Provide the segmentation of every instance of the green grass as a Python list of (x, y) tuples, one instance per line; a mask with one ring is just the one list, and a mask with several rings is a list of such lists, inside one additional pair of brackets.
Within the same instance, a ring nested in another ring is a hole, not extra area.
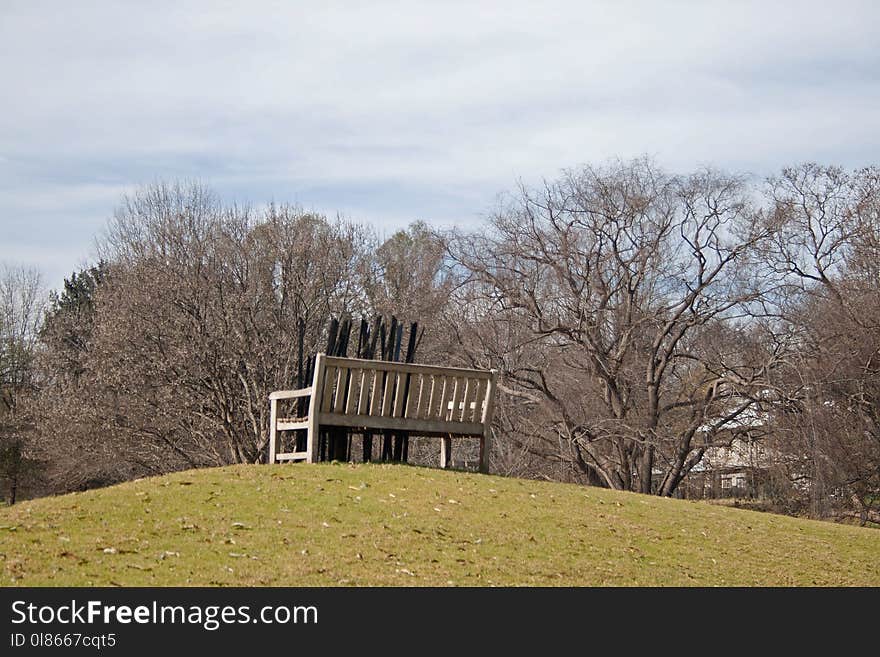
[(24, 502), (0, 511), (0, 584), (5, 585), (537, 585), (541, 586), (624, 585), (880, 585), (880, 531), (572, 485), (400, 466), (332, 464), (326, 465), (239, 466), (183, 472), (82, 493)]

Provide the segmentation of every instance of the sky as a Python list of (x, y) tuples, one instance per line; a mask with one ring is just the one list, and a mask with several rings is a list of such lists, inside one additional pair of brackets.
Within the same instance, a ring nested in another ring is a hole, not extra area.
[(880, 164), (880, 2), (694, 1), (465, 2), (155, 1), (0, 1), (0, 262), (39, 267), (48, 287), (59, 287), (65, 275), (94, 260), (94, 242), (124, 194), (157, 180), (198, 179), (215, 189), (223, 199), (256, 205), (274, 201), (369, 223), (386, 235), (418, 219), (437, 226), (477, 226), (502, 192), (558, 176), (562, 169), (648, 154), (669, 171), (684, 172), (710, 165), (762, 178), (787, 165), (810, 160), (850, 167)]

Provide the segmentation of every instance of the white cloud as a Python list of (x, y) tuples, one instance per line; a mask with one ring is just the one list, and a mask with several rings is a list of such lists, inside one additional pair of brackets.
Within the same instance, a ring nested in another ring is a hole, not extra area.
[[(497, 192), (512, 185), (518, 176), (530, 181), (582, 162), (649, 152), (670, 167), (684, 169), (706, 162), (764, 173), (784, 163), (808, 159), (863, 165), (880, 147), (880, 86), (875, 32), (880, 13), (873, 2), (525, 2), (228, 2), (74, 3), (6, 1), (0, 23), (0, 79), (6, 103), (0, 118), (0, 222), (32, 222), (51, 231), (73, 216), (92, 217), (98, 206), (109, 216), (118, 190), (159, 177), (195, 176), (256, 202), (270, 195), (395, 225), (409, 217), (446, 222), (484, 212)], [(78, 223), (82, 231), (95, 229), (91, 220)]]

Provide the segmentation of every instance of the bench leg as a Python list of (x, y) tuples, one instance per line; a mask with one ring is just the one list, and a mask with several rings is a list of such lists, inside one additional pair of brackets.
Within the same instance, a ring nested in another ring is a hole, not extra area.
[(319, 463), (319, 429), (317, 424), (310, 421), (307, 430), (307, 450), (308, 454), (307, 459), (307, 463)]
[(488, 473), (489, 469), (488, 465), (490, 446), (490, 442), (491, 430), (486, 430), (480, 438), (480, 454), (479, 471), (482, 473)]
[(451, 437), (445, 436), (446, 437), (441, 437), (440, 466), (443, 469), (450, 467), (452, 458), (452, 444)]
[(274, 464), (276, 460), (276, 445), (277, 431), (276, 427), (277, 421), (277, 401), (273, 398), (270, 402), (270, 418), (269, 441), (269, 445), (268, 464)]
[(312, 387), (312, 392), (309, 402), (307, 433), (307, 463), (319, 463), (319, 414), (320, 404), (324, 394), (323, 389), (325, 373), (324, 353), (318, 353), (315, 362)]

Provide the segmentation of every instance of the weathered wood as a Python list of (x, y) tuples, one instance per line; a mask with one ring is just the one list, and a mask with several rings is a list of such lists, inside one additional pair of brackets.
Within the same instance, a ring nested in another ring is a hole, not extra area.
[(333, 412), (344, 412), (344, 398), (347, 376), (349, 369), (346, 367), (338, 367), (335, 384), (335, 394), (332, 408)]
[(480, 439), (480, 459), (479, 470), (483, 473), (488, 473), (489, 467), (489, 459), (491, 444), (491, 426), (494, 416), (495, 391), (497, 383), (497, 370), (490, 370), (490, 376), (485, 399), (481, 424), (483, 428), (483, 433)]
[(431, 374), (431, 383), (430, 390), (427, 402), (423, 411), (420, 412), (419, 419), (428, 419), (432, 417), (432, 411), (435, 398), (435, 391), (438, 387), (437, 382), (438, 376)]
[(350, 369), (348, 377), (348, 388), (345, 409), (345, 414), (353, 414), (357, 412), (357, 401), (358, 397), (356, 393), (359, 380), (363, 370), (359, 369)]
[(289, 399), (310, 396), (312, 392), (312, 386), (307, 388), (292, 390), (283, 390), (270, 393), (269, 398), (271, 400)]
[[(330, 436), (346, 436), (340, 430), (359, 430), (367, 434), (380, 431), (386, 432), (386, 444), (383, 448), (383, 457), (390, 458), (388, 436), (395, 436), (393, 458), (401, 458), (408, 434), (441, 437), (441, 465), (448, 468), (451, 463), (452, 436), (472, 436), (480, 438), (480, 467), (484, 472), (488, 465), (496, 376), (496, 372), (332, 357), (320, 353), (315, 360), (311, 387), (305, 389), (277, 391), (270, 394), (270, 462), (305, 460), (312, 463), (318, 461), (322, 432)], [(309, 398), (307, 417), (279, 417), (278, 401), (289, 399), (303, 399)], [(288, 452), (278, 452), (277, 436), (279, 431), (304, 431), (306, 435), (305, 445)], [(399, 336), (390, 334), (385, 347), (386, 352), (395, 353)], [(340, 458), (335, 447), (332, 456)], [(344, 337), (344, 330), (337, 333)]]
[(491, 375), (490, 371), (451, 367), (445, 367), (419, 364), (369, 360), (349, 358), (326, 357), (326, 367), (353, 367), (371, 370), (378, 370), (390, 372), (396, 372), (430, 374), (435, 374), (451, 376), (467, 376), (475, 378), (489, 379)]
[(383, 392), (381, 409), (379, 415), (383, 417), (391, 416), (392, 409), (392, 399), (394, 388), (395, 378), (392, 372), (388, 372), (384, 377), (384, 390)]
[(460, 416), (459, 406), (461, 399), (462, 386), (460, 377), (456, 377), (454, 380), (454, 385), (452, 397), (452, 402), (449, 411), (447, 412), (446, 419), (452, 421)]
[(270, 396), (270, 419), (269, 442), (269, 452), (268, 463), (275, 464), (277, 431), (276, 423), (277, 415), (277, 399)]
[(407, 375), (403, 373), (398, 373), (396, 377), (396, 385), (393, 417), (400, 418), (404, 417), (403, 410), (404, 404), (405, 402), (406, 390), (405, 386), (406, 384), (405, 380)]
[(308, 452), (291, 452), (289, 453), (280, 453), (276, 455), (276, 459), (278, 462), (285, 461), (299, 461), (308, 460)]
[(320, 415), (318, 398), (321, 397), (323, 392), (321, 387), (325, 378), (325, 356), (320, 353), (316, 356), (313, 388), (314, 392), (311, 397), (309, 407), (309, 414), (307, 432), (307, 462), (312, 463), (317, 463), (319, 459), (319, 415)]
[(308, 419), (298, 419), (294, 420), (286, 418), (277, 418), (275, 421), (277, 430), (282, 431), (286, 431), (308, 429)]
[(427, 376), (419, 374), (418, 389), (417, 395), (413, 396), (415, 400), (414, 406), (413, 406), (407, 410), (407, 417), (417, 419), (421, 417), (421, 411), (422, 403), (427, 385)]
[(461, 404), (461, 410), (453, 415), (453, 419), (456, 419), (460, 421), (465, 421), (465, 417), (470, 409), (469, 405), (469, 396), (472, 392), (472, 385), (471, 383), (472, 379), (468, 377), (469, 378), (464, 379), (464, 389), (462, 393)]
[(368, 374), (367, 370), (361, 369), (360, 380), (360, 385), (358, 401), (355, 413), (360, 414), (367, 410), (367, 404), (369, 400), (369, 394), (371, 383), (371, 376), (375, 376), (375, 372)]
[(409, 374), (404, 376), (406, 379), (404, 387), (404, 402), (401, 417), (407, 418), (412, 416), (413, 410), (417, 400), (420, 375), (416, 374)]
[(444, 420), (422, 420), (402, 418), (367, 416), (350, 416), (332, 413), (320, 413), (320, 425), (366, 429), (406, 430), (415, 435), (439, 435), (450, 433), (458, 435), (479, 436), (483, 433), (482, 423), (467, 423)]
[(473, 407), (467, 419), (471, 421), (482, 421), (482, 411), (485, 399), (486, 389), (488, 385), (488, 380), (477, 379), (473, 397), (471, 401)]
[(326, 364), (327, 359), (325, 356), (325, 364), (321, 373), (322, 377), (319, 384), (317, 377), (317, 363), (316, 368), (315, 388), (321, 388), (321, 402), (319, 407), (322, 412), (329, 412), (331, 409), (333, 388), (333, 378), (337, 372), (337, 368)]
[(374, 381), (371, 396), (370, 410), (368, 414), (375, 416), (381, 415), (381, 407), (384, 389), (383, 383), (385, 376), (383, 373), (378, 370), (374, 370)]
[(432, 412), (432, 417), (442, 420), (446, 419), (446, 411), (448, 402), (447, 397), (447, 392), (449, 389), (449, 377), (443, 376), (439, 404), (439, 406), (435, 416)]

